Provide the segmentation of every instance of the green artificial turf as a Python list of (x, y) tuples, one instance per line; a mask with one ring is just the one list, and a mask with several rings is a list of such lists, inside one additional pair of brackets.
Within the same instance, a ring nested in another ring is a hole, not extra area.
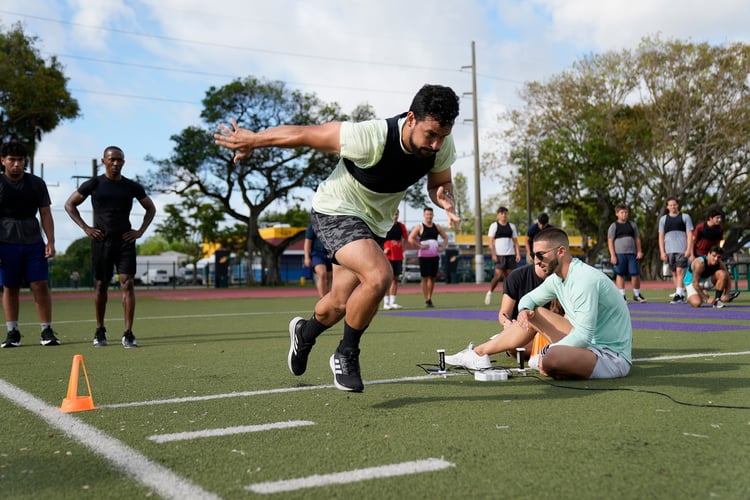
[[(293, 377), (286, 366), (289, 319), (296, 315), (310, 316), (313, 298), (180, 300), (139, 297), (134, 330), (141, 348), (126, 350), (120, 345), (121, 311), (113, 294), (107, 323), (110, 346), (93, 348), (93, 301), (89, 299), (55, 300), (55, 328), (64, 344), (58, 347), (40, 347), (33, 303), (22, 302), (22, 348), (0, 350), (0, 379), (56, 407), (66, 395), (73, 356), (82, 354), (98, 410), (70, 414), (216, 496), (228, 499), (266, 496), (247, 491), (245, 486), (433, 458), (454, 464), (445, 470), (267, 495), (276, 498), (658, 498), (708, 498), (741, 499), (750, 497), (747, 463), (750, 456), (750, 410), (678, 404), (656, 391), (688, 404), (750, 406), (750, 355), (715, 356), (710, 353), (745, 352), (750, 346), (750, 329), (706, 332), (635, 330), (633, 358), (706, 354), (700, 357), (636, 362), (630, 376), (622, 380), (565, 382), (518, 375), (505, 382), (476, 382), (470, 375), (428, 376), (416, 364), (437, 362), (437, 347), (452, 353), (497, 333), (496, 322), (378, 314), (363, 340), (361, 363), (366, 392), (354, 395), (333, 389), (328, 359), (340, 339), (341, 324), (319, 338), (304, 376)], [(3, 498), (137, 498), (157, 496), (154, 491), (31, 412), (0, 396), (4, 427), (0, 444), (0, 490)], [(299, 420), (314, 422), (307, 426), (157, 444), (147, 438), (154, 435)], [(481, 304), (483, 293), (440, 293), (439, 285), (435, 299), (438, 309), (492, 310)], [(409, 310), (425, 310), (420, 295), (400, 295), (399, 302)], [(715, 324), (735, 321), (694, 319), (686, 306), (675, 322)], [(497, 364), (512, 368), (516, 362), (504, 355), (493, 356)], [(665, 300), (661, 291), (645, 292), (650, 301)], [(750, 301), (743, 295), (731, 305), (747, 308)], [(664, 304), (665, 315), (677, 307)], [(205, 397), (191, 402), (174, 399)]]

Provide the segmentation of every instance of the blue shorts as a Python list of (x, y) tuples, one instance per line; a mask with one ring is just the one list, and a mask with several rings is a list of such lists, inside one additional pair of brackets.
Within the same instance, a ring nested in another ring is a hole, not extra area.
[(312, 269), (320, 265), (324, 265), (327, 271), (332, 271), (332, 264), (331, 259), (324, 255), (317, 254), (316, 252), (311, 255), (311, 259)]
[(640, 276), (640, 266), (635, 254), (630, 253), (626, 254), (620, 254), (616, 254), (617, 260), (617, 264), (613, 266), (614, 273), (619, 276)]
[(16, 288), (32, 282), (48, 280), (48, 262), (45, 256), (45, 244), (41, 242), (34, 244), (18, 244), (0, 243), (0, 258), (2, 269), (0, 276), (2, 281), (2, 285), (11, 288)]

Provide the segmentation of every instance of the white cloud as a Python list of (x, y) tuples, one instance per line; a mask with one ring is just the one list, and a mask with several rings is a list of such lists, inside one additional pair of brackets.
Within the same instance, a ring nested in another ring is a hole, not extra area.
[[(22, 18), (29, 34), (38, 35), (43, 51), (60, 54), (74, 94), (82, 106), (83, 118), (64, 123), (42, 140), (37, 159), (46, 163), (49, 179), (69, 182), (71, 172), (90, 172), (90, 158), (99, 157), (104, 146), (117, 143), (126, 150), (130, 175), (142, 175), (154, 167), (143, 160), (147, 154), (161, 159), (171, 154), (170, 136), (199, 121), (200, 102), (209, 86), (223, 86), (233, 79), (250, 75), (286, 81), (293, 87), (315, 93), (325, 101), (337, 101), (346, 112), (363, 102), (371, 103), (380, 117), (391, 116), (406, 109), (415, 91), (425, 82), (450, 84), (459, 95), (471, 90), (471, 73), (460, 68), (471, 63), (471, 41), (476, 41), (479, 107), (480, 153), (486, 149), (485, 136), (498, 127), (496, 117), (501, 110), (519, 105), (517, 92), (525, 80), (543, 80), (570, 66), (578, 58), (591, 52), (635, 48), (643, 36), (656, 35), (716, 43), (747, 40), (746, 20), (750, 18), (750, 4), (739, 0), (716, 0), (707, 4), (696, 0), (470, 0), (466, 2), (443, 0), (421, 3), (390, 0), (367, 2), (360, 0), (279, 0), (268, 2), (225, 0), (219, 4), (200, 0), (72, 0), (66, 3), (52, 0), (4, 0), (1, 15), (6, 26)], [(472, 126), (461, 123), (454, 128), (459, 152), (472, 153)], [(473, 158), (465, 157), (455, 166), (473, 182)], [(461, 120), (472, 117), (470, 96), (463, 98)]]

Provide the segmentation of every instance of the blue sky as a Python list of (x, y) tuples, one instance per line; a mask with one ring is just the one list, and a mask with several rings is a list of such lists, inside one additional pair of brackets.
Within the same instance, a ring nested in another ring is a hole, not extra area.
[[(427, 2), (343, 0), (226, 0), (214, 3), (203, 0), (68, 0), (3, 0), (0, 21), (4, 28), (21, 21), (27, 34), (38, 36), (43, 56), (57, 55), (69, 79), (68, 87), (81, 106), (82, 118), (64, 124), (43, 138), (36, 159), (36, 174), (42, 163), (52, 198), (58, 252), (84, 234), (64, 214), (63, 203), (76, 186), (75, 176), (90, 176), (92, 158), (100, 159), (103, 148), (114, 143), (126, 150), (125, 176), (145, 175), (153, 167), (144, 157), (168, 158), (174, 146), (168, 138), (190, 125), (199, 125), (200, 101), (210, 86), (222, 86), (239, 77), (252, 76), (287, 82), (289, 86), (317, 94), (326, 101), (337, 101), (346, 112), (368, 101), (382, 118), (404, 111), (417, 89), (426, 82), (450, 85), (460, 95), (471, 90), (471, 72), (460, 68), (471, 64), (471, 41), (476, 41), (480, 152), (487, 135), (499, 128), (498, 114), (519, 104), (518, 92), (524, 81), (545, 80), (588, 53), (636, 47), (642, 37), (655, 35), (709, 43), (750, 42), (750, 4), (743, 0), (525, 0), (432, 0)], [(462, 120), (471, 118), (471, 96), (464, 96), (459, 124), (454, 129), (460, 157), (453, 169), (473, 181), (472, 126)], [(405, 222), (410, 226), (418, 222), (421, 214), (409, 210)], [(483, 193), (498, 193), (502, 187), (483, 182)], [(153, 193), (158, 208), (174, 200)], [(134, 225), (140, 224), (141, 207), (135, 206)], [(445, 221), (437, 211), (437, 222)]]

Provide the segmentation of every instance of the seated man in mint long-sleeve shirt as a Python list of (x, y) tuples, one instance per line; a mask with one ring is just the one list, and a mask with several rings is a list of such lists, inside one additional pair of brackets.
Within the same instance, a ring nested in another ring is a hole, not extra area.
[[(519, 302), (519, 312), (517, 320), (522, 327), (530, 327), (542, 333), (551, 342), (541, 355), (539, 361), (540, 372), (557, 379), (578, 379), (615, 378), (627, 376), (631, 368), (632, 326), (628, 309), (616, 287), (604, 273), (572, 257), (569, 248), (569, 241), (566, 232), (556, 228), (548, 228), (535, 235), (533, 260), (547, 277), (541, 285), (521, 298)], [(565, 318), (539, 306), (553, 299), (557, 299), (565, 312)]]

